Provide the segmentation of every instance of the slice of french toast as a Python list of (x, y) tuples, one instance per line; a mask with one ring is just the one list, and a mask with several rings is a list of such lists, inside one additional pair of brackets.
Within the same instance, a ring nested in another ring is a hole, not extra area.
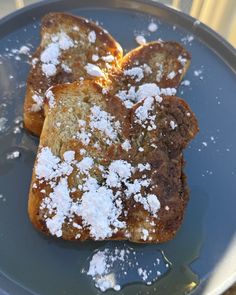
[(188, 198), (188, 192), (183, 172), (183, 150), (198, 131), (197, 119), (185, 101), (175, 96), (166, 96), (160, 93), (160, 88), (154, 84), (147, 83), (139, 86), (136, 90), (137, 102), (130, 108), (125, 107), (124, 102), (116, 96), (106, 91), (97, 83), (93, 81), (81, 81), (54, 87), (46, 93), (47, 101), (45, 108), (46, 117), (41, 136), (30, 189), (28, 209), (30, 219), (37, 229), (47, 234), (69, 240), (102, 240), (106, 239), (119, 240), (125, 239), (135, 242), (155, 243), (164, 242), (173, 238), (182, 221)]
[(161, 90), (163, 95), (175, 95), (178, 87), (182, 79), (186, 73), (190, 64), (191, 59), (190, 55), (183, 46), (176, 42), (168, 41), (155, 41), (143, 45), (127, 53), (121, 61), (119, 68), (114, 68), (109, 77), (110, 77), (111, 83), (109, 91), (122, 99), (125, 103), (126, 107), (131, 107), (135, 102), (134, 92), (137, 87), (146, 83), (155, 83)]
[(167, 94), (175, 92), (178, 85), (185, 74), (190, 63), (190, 55), (181, 45), (175, 42), (153, 42), (146, 44), (131, 51), (122, 59), (122, 50), (119, 44), (105, 31), (95, 24), (85, 19), (62, 13), (50, 13), (42, 19), (41, 44), (33, 56), (31, 70), (28, 77), (24, 107), (24, 125), (30, 132), (38, 136), (40, 135), (44, 119), (44, 96), (47, 89), (54, 85), (86, 79), (91, 79), (100, 80), (101, 84), (111, 85), (110, 93), (117, 94), (121, 99), (128, 90), (127, 85), (137, 85), (141, 83), (155, 83), (159, 86), (166, 89)]
[(42, 19), (41, 32), (41, 42), (33, 56), (31, 69), (28, 77), (24, 107), (24, 125), (30, 132), (36, 135), (40, 135), (44, 120), (44, 98), (46, 90), (53, 85), (85, 79), (98, 79), (105, 78), (111, 67), (115, 67), (123, 55), (121, 47), (109, 33), (94, 23), (83, 18), (63, 13), (49, 13)]

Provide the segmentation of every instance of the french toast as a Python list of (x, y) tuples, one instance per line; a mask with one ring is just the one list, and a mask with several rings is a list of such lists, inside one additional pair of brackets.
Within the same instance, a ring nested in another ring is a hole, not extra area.
[[(86, 79), (94, 79), (98, 80), (107, 87), (110, 86), (110, 92), (118, 95), (121, 99), (127, 91), (128, 84), (137, 86), (144, 83), (154, 83), (170, 92), (174, 92), (185, 74), (190, 63), (190, 55), (181, 45), (175, 42), (164, 42), (158, 41), (148, 43), (131, 51), (123, 58), (122, 48), (108, 33), (94, 23), (83, 18), (61, 13), (49, 13), (42, 20), (41, 43), (33, 56), (31, 69), (28, 77), (24, 107), (24, 126), (33, 134), (39, 136), (43, 125), (44, 117), (44, 98), (46, 90), (52, 86), (63, 83)], [(142, 79), (139, 78), (143, 75)]]
[(167, 241), (173, 238), (182, 221), (188, 198), (188, 193), (185, 177), (183, 173), (183, 150), (198, 131), (197, 119), (185, 101), (175, 96), (162, 95), (160, 87), (153, 83), (145, 83), (138, 86), (135, 93), (136, 101), (127, 108), (121, 99), (94, 81), (90, 80), (55, 86), (46, 93), (45, 119), (34, 169), (29, 196), (28, 212), (31, 220), (37, 229), (47, 234), (68, 240), (129, 240), (133, 242), (148, 243), (158, 243)]
[(106, 31), (94, 23), (82, 17), (78, 17), (63, 13), (50, 13), (42, 18), (41, 33), (41, 42), (32, 58), (32, 64), (27, 83), (24, 107), (24, 126), (32, 133), (38, 136), (40, 135), (44, 119), (44, 98), (46, 90), (53, 85), (70, 82), (83, 79), (98, 79), (105, 78), (110, 69), (115, 66), (123, 56), (122, 48), (107, 31)]
[[(162, 89), (163, 94), (168, 95), (172, 95), (176, 94), (176, 90), (187, 71), (190, 65), (191, 57), (187, 50), (177, 42), (167, 41), (156, 41), (147, 43), (132, 50), (124, 56), (120, 63), (119, 68), (114, 68), (109, 75), (111, 82), (110, 92), (116, 95), (125, 102), (127, 108), (134, 103), (133, 93), (138, 86), (147, 83), (155, 83), (158, 87)], [(126, 101), (128, 96), (128, 101)]]

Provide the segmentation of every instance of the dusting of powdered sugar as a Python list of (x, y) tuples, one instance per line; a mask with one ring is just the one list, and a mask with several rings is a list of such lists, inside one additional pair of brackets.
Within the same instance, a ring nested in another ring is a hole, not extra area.
[(70, 175), (73, 169), (70, 162), (66, 161), (62, 163), (61, 162), (60, 158), (54, 155), (49, 147), (43, 147), (38, 154), (37, 158), (37, 162), (35, 170), (36, 176), (38, 179), (51, 180), (54, 178), (63, 176), (64, 175)]
[(10, 153), (7, 154), (6, 159), (8, 160), (12, 160), (20, 157), (21, 154), (20, 151), (16, 150), (17, 151), (14, 151)]
[(95, 43), (96, 41), (96, 35), (95, 31), (90, 31), (88, 35), (88, 41), (91, 43)]
[(96, 287), (101, 291), (104, 292), (109, 289), (112, 289), (116, 291), (120, 291), (122, 287), (130, 283), (137, 282), (143, 283), (147, 285), (150, 285), (162, 277), (169, 270), (170, 266), (169, 263), (160, 251), (150, 251), (149, 249), (135, 250), (132, 248), (125, 245), (110, 247), (107, 245), (93, 254), (88, 262), (88, 266), (81, 271), (91, 277), (94, 282)]
[(47, 99), (49, 107), (52, 108), (55, 106), (55, 97), (53, 91), (52, 92), (51, 87), (46, 91), (45, 96)]
[(162, 100), (161, 95), (165, 95), (172, 96), (176, 94), (176, 88), (160, 88), (154, 83), (146, 83), (141, 85), (137, 87), (137, 90), (135, 86), (131, 86), (128, 90), (119, 90), (116, 94), (116, 96), (120, 98), (124, 103), (127, 108), (131, 108), (134, 104), (147, 98), (148, 97), (155, 97), (156, 101), (161, 102)]
[[(66, 218), (70, 218), (73, 216), (79, 216), (82, 220), (81, 228), (76, 227), (79, 231), (87, 227), (90, 231), (90, 235), (96, 240), (108, 238), (118, 231), (126, 228), (126, 222), (118, 219), (123, 211), (123, 202), (120, 196), (119, 189), (122, 189), (127, 199), (131, 198), (143, 205), (143, 209), (149, 212), (153, 217), (157, 217), (157, 213), (161, 206), (157, 196), (152, 194), (144, 194), (142, 189), (150, 187), (151, 183), (144, 174), (141, 178), (131, 178), (137, 169), (141, 172), (151, 170), (150, 163), (139, 163), (136, 167), (124, 160), (113, 160), (107, 167), (96, 164), (94, 159), (87, 156), (79, 161), (75, 160), (75, 152), (71, 150), (64, 152), (63, 159), (53, 154), (52, 150), (48, 147), (42, 147), (38, 153), (35, 171), (36, 178), (39, 182), (44, 181), (50, 185), (52, 191), (42, 199), (40, 209), (46, 211), (45, 216), (46, 225), (51, 234), (59, 237), (63, 235), (62, 228)], [(68, 184), (68, 178), (75, 169), (78, 176), (82, 182), (78, 187), (82, 194), (81, 199), (76, 201), (71, 198), (71, 190)], [(98, 181), (89, 173), (94, 169), (99, 169), (102, 173), (103, 180)], [(145, 236), (141, 235), (140, 238), (144, 240), (150, 240), (149, 232), (147, 229)], [(80, 232), (78, 232), (76, 238), (80, 238)]]
[(69, 49), (75, 46), (74, 41), (64, 32), (60, 32), (60, 33), (52, 35), (51, 38), (52, 43), (51, 41), (40, 55), (40, 59), (42, 63), (42, 70), (44, 74), (48, 77), (54, 76), (57, 72), (57, 67), (60, 63), (59, 59), (61, 55), (62, 51), (68, 50)]
[(140, 45), (142, 45), (146, 44), (147, 41), (146, 40), (144, 36), (142, 35), (137, 35), (135, 38), (136, 42)]
[(124, 74), (125, 76), (129, 76), (131, 77), (137, 82), (141, 81), (144, 76), (143, 71), (141, 67), (133, 67), (133, 68), (126, 70), (124, 70)]
[(5, 131), (7, 128), (7, 126), (6, 125), (8, 121), (7, 118), (3, 117), (1, 117), (0, 120), (0, 133)]
[(152, 21), (148, 26), (148, 30), (151, 32), (155, 32), (158, 28), (157, 24), (156, 23)]
[(32, 112), (37, 112), (41, 110), (43, 106), (44, 101), (43, 100), (43, 96), (42, 96), (37, 93), (36, 92), (33, 96), (32, 94), (32, 99), (34, 103), (32, 104), (31, 109)]
[(86, 63), (88, 64), (84, 67), (88, 75), (89, 74), (90, 76), (99, 77), (104, 77), (104, 73), (99, 66), (89, 63)]
[(129, 140), (127, 139), (121, 144), (123, 145), (121, 145), (123, 150), (128, 151), (130, 148), (131, 150), (131, 145)]
[(114, 121), (114, 117), (113, 117), (108, 113), (104, 111), (98, 106), (93, 106), (91, 109), (90, 121), (89, 125), (92, 131), (97, 130), (101, 131), (105, 136), (107, 139), (105, 143), (110, 144), (117, 139), (117, 131), (119, 130), (120, 126), (120, 125), (119, 121)]

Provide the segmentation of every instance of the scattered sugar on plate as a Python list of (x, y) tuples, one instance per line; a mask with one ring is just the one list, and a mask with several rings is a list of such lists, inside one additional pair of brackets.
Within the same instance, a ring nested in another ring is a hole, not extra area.
[(1, 193), (0, 195), (0, 201), (5, 202), (6, 200), (6, 199)]
[(191, 45), (191, 43), (194, 39), (195, 38), (191, 35), (187, 35), (183, 37), (182, 36), (181, 41), (186, 45), (188, 44)]
[(28, 46), (24, 45), (22, 46), (21, 46), (19, 50), (19, 54), (28, 55), (29, 55), (30, 51), (30, 48)]
[(199, 20), (195, 20), (193, 24), (195, 26), (201, 25), (200, 24), (201, 22)]
[(157, 24), (156, 23), (152, 21), (148, 26), (148, 30), (151, 32), (155, 32), (158, 28)]
[(12, 160), (20, 157), (20, 155), (21, 155), (19, 151), (15, 150), (17, 151), (14, 151), (10, 153), (7, 154), (6, 159), (8, 160)]
[(188, 80), (183, 80), (181, 83), (181, 85), (186, 86), (190, 86), (191, 82)]
[(142, 45), (146, 44), (147, 41), (146, 41), (145, 37), (141, 35), (137, 35), (135, 38), (136, 42), (140, 45)]
[(6, 129), (6, 124), (8, 120), (6, 119), (8, 118), (2, 117), (0, 119), (0, 132), (4, 132)]
[(114, 247), (114, 244), (108, 242), (108, 245), (97, 250), (88, 261), (88, 265), (81, 271), (91, 277), (92, 277), (96, 287), (103, 292), (109, 289), (112, 289), (118, 291), (123, 287), (128, 284), (135, 282), (145, 283), (146, 285), (150, 285), (157, 280), (168, 271), (170, 266), (168, 262), (161, 252), (157, 251), (150, 251), (149, 246), (148, 246), (141, 250), (139, 249), (134, 249), (124, 244)]
[(202, 70), (194, 70), (194, 75), (197, 77), (201, 75), (202, 74)]

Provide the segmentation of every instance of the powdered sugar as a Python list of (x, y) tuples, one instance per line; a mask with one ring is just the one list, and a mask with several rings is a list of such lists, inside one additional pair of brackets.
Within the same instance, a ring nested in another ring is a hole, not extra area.
[(167, 75), (167, 79), (168, 79), (172, 80), (176, 75), (177, 74), (173, 71), (172, 71)]
[(69, 66), (64, 63), (62, 63), (61, 66), (63, 70), (67, 73), (71, 73), (72, 71), (72, 70)]
[(57, 34), (51, 36), (52, 43), (49, 43), (45, 50), (41, 53), (40, 58), (40, 59), (42, 63), (42, 70), (46, 77), (50, 77), (55, 75), (57, 71), (57, 70), (56, 66), (59, 65), (60, 61), (59, 60), (61, 53), (62, 50), (67, 50), (72, 47), (74, 47), (74, 43), (72, 39), (65, 33), (61, 32)]
[(43, 147), (38, 154), (37, 158), (37, 162), (35, 170), (36, 176), (38, 179), (51, 180), (54, 178), (59, 177), (65, 175), (70, 175), (73, 169), (69, 162), (59, 163), (61, 162), (60, 158), (54, 155), (49, 147)]
[(21, 46), (19, 50), (19, 54), (28, 55), (29, 55), (30, 51), (30, 48), (28, 46), (24, 45), (22, 46)]
[(93, 159), (90, 157), (86, 157), (84, 158), (76, 165), (80, 172), (83, 173), (87, 173), (92, 167), (94, 163)]
[(103, 60), (106, 62), (110, 63), (114, 61), (114, 56), (112, 55), (106, 55), (108, 56), (103, 56), (102, 59)]
[(58, 60), (60, 52), (60, 49), (58, 44), (56, 43), (50, 43), (46, 48), (41, 54), (40, 59), (42, 63), (47, 64), (51, 64), (55, 65), (59, 64), (59, 60)]
[(151, 170), (151, 167), (149, 163), (144, 164), (140, 163), (139, 165), (138, 163), (138, 168), (140, 172), (143, 172), (145, 170)]
[[(102, 172), (103, 180), (98, 184), (97, 180), (91, 176), (90, 170), (97, 167), (93, 158), (89, 157), (85, 157), (80, 161), (75, 161), (75, 153), (72, 149), (63, 153), (63, 160), (53, 154), (50, 148), (44, 146), (38, 154), (37, 163), (35, 169), (36, 179), (45, 181), (51, 186), (52, 191), (49, 195), (44, 197), (41, 204), (41, 210), (47, 210), (47, 214), (45, 218), (48, 229), (52, 235), (62, 236), (62, 228), (65, 218), (75, 215), (82, 217), (82, 223), (85, 228), (89, 228), (90, 234), (95, 240), (104, 239), (113, 235), (119, 229), (125, 228), (126, 225), (124, 221), (120, 221), (119, 217), (123, 210), (123, 203), (120, 197), (120, 192), (112, 189), (122, 189), (127, 198), (133, 197), (135, 201), (142, 204), (143, 208), (155, 216), (160, 207), (158, 197), (152, 194), (143, 195), (141, 192), (143, 188), (149, 187), (151, 183), (149, 179), (145, 179), (145, 176), (139, 179), (132, 179), (132, 175), (139, 169), (139, 171), (150, 170), (151, 166), (147, 163), (139, 163), (137, 167), (133, 167), (130, 163), (124, 160), (117, 160), (111, 161), (110, 165), (106, 167), (99, 165), (98, 167)], [(67, 178), (74, 171), (74, 167), (76, 167), (77, 174), (83, 182), (78, 187), (82, 194), (81, 200), (73, 201), (70, 195)], [(79, 175), (84, 174), (85, 178)]]
[(170, 122), (170, 126), (172, 130), (176, 129), (178, 126), (172, 119)]
[(181, 37), (181, 41), (185, 44), (191, 44), (191, 43), (194, 39), (195, 38), (191, 35), (188, 35), (184, 36), (182, 39)]
[(145, 83), (147, 84), (140, 85), (136, 94), (137, 101), (139, 101), (143, 100), (148, 97), (158, 97), (161, 93), (161, 89), (154, 83)]
[(97, 62), (99, 60), (99, 56), (97, 54), (93, 54), (92, 57), (92, 61)]
[(96, 129), (100, 131), (105, 134), (105, 136), (109, 138), (112, 142), (113, 141), (117, 138), (117, 131), (120, 127), (120, 123), (118, 121), (114, 122), (114, 120), (110, 114), (102, 110), (101, 109), (100, 107), (96, 106), (95, 106), (91, 108), (90, 123), (91, 130), (95, 130)]
[(0, 132), (3, 132), (7, 129), (7, 125), (6, 125), (8, 121), (7, 118), (3, 117), (0, 117)]
[(72, 39), (65, 33), (63, 32), (61, 32), (57, 34), (52, 36), (51, 38), (53, 42), (58, 43), (60, 49), (63, 50), (67, 50), (72, 47), (74, 47), (74, 43)]
[(181, 85), (187, 86), (191, 86), (189, 85), (191, 84), (189, 80), (183, 80), (181, 83)]
[(157, 212), (160, 208), (161, 207), (160, 202), (157, 197), (156, 195), (152, 194), (148, 194), (147, 197), (147, 202), (149, 206), (149, 207), (148, 211), (153, 214), (156, 214)]
[(148, 30), (151, 32), (155, 32), (158, 28), (157, 24), (153, 22), (151, 22), (148, 26)]
[(128, 151), (130, 148), (131, 150), (131, 145), (129, 141), (130, 140), (126, 140), (121, 144), (123, 145), (121, 145), (123, 150)]
[(147, 41), (146, 40), (144, 36), (140, 35), (138, 35), (138, 37), (137, 35), (135, 39), (136, 41), (139, 45), (143, 45), (146, 44)]
[(126, 161), (122, 160), (116, 160), (112, 162), (109, 167), (108, 174), (104, 177), (106, 177), (106, 183), (108, 187), (117, 187), (117, 188), (121, 187), (122, 181), (123, 183), (126, 182), (131, 176), (131, 171), (132, 167), (131, 164)]
[(71, 163), (75, 158), (75, 152), (73, 151), (66, 151), (63, 155), (63, 157), (66, 162)]
[(32, 112), (37, 112), (41, 110), (43, 105), (43, 96), (40, 95), (35, 93), (32, 97), (32, 100), (36, 103), (32, 104), (31, 109)]
[(180, 55), (177, 60), (180, 62), (183, 67), (184, 67), (187, 61), (187, 58), (184, 57)]
[(96, 77), (104, 77), (104, 72), (100, 69), (101, 68), (93, 64), (89, 63), (87, 63), (87, 66), (86, 64), (85, 69), (89, 75)]
[(176, 89), (174, 88), (160, 88), (154, 83), (146, 83), (141, 85), (140, 85), (136, 91), (134, 86), (132, 86), (127, 90), (120, 90), (116, 95), (123, 101), (124, 101), (125, 105), (127, 108), (131, 108), (134, 104), (135, 103), (143, 100), (147, 98), (148, 97), (154, 97), (157, 102), (161, 103), (162, 101), (161, 94), (168, 95), (175, 95), (176, 93)]
[(124, 227), (126, 223), (118, 221), (118, 218), (122, 211), (118, 209), (113, 201), (114, 197), (112, 190), (108, 189), (102, 186), (97, 189), (95, 187), (89, 190), (83, 194), (82, 200), (75, 214), (82, 216), (83, 220), (83, 224), (89, 226), (91, 236), (97, 240), (102, 239), (109, 237), (113, 234), (112, 225), (118, 227)]
[(45, 95), (48, 101), (49, 107), (52, 108), (55, 106), (55, 98), (52, 90), (51, 89), (50, 87), (46, 92)]
[(49, 212), (55, 214), (50, 218), (51, 217), (46, 218), (46, 223), (47, 227), (52, 235), (56, 235), (57, 237), (61, 237), (62, 235), (62, 226), (66, 217), (69, 215), (70, 210), (72, 202), (72, 199), (70, 198), (68, 184), (66, 179), (62, 178), (58, 184), (55, 187), (53, 192), (49, 194), (49, 197), (44, 198), (41, 204), (41, 208), (45, 208), (49, 210)]
[(8, 160), (12, 160), (20, 157), (21, 154), (20, 151), (16, 150), (17, 151), (14, 151), (10, 153), (7, 154), (6, 159)]
[(141, 81), (144, 76), (143, 71), (141, 67), (133, 67), (133, 68), (126, 70), (124, 70), (124, 75), (129, 76), (130, 76), (137, 82)]
[[(97, 288), (104, 292), (109, 289), (113, 289), (118, 292), (124, 285), (136, 282), (144, 283), (148, 285), (152, 284), (155, 281), (162, 275), (167, 272), (169, 265), (162, 253), (158, 251), (150, 251), (150, 248), (134, 249), (125, 245), (113, 246), (108, 244), (104, 247), (100, 248), (100, 250), (95, 252), (90, 259), (87, 269), (82, 271), (91, 276)], [(143, 228), (143, 236), (146, 237), (146, 232)]]
[[(141, 229), (142, 234), (141, 238), (145, 241), (146, 241), (149, 235), (149, 234), (148, 230), (147, 230), (143, 228), (142, 231)], [(141, 267), (140, 269), (139, 267), (138, 271), (139, 275), (142, 275), (142, 272), (140, 272)], [(147, 275), (146, 275), (144, 276), (143, 277), (144, 282), (147, 278)]]
[(75, 138), (76, 138), (81, 141), (84, 145), (88, 145), (90, 141), (91, 134), (86, 132), (85, 129), (86, 128), (81, 128), (80, 131), (77, 132)]
[(54, 76), (56, 74), (57, 70), (56, 66), (55, 65), (50, 63), (51, 64), (42, 64), (42, 70), (45, 74), (47, 77)]
[(88, 39), (90, 43), (95, 43), (96, 41), (96, 35), (95, 31), (90, 31), (88, 35)]
[(144, 209), (151, 213), (151, 214), (155, 215), (160, 208), (161, 206), (159, 201), (156, 195), (152, 194), (149, 194), (145, 197), (144, 197), (139, 193), (134, 195), (134, 200), (137, 202), (141, 203), (143, 205)]
[[(141, 124), (147, 120), (148, 119), (150, 119), (149, 114), (149, 110), (150, 112), (153, 108), (154, 98), (152, 97), (147, 97), (144, 101), (143, 105), (137, 108), (135, 112), (136, 118), (136, 122), (140, 123)], [(155, 119), (155, 115), (153, 119), (152, 117), (153, 121)]]

